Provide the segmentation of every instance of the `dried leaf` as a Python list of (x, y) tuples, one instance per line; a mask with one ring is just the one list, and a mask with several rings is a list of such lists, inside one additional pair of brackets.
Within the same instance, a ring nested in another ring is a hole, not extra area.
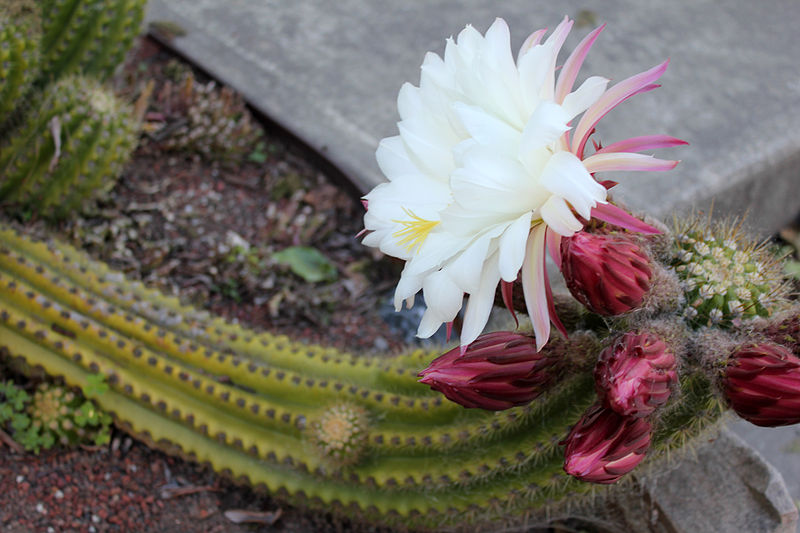
[(255, 523), (269, 525), (274, 525), (277, 520), (282, 516), (282, 510), (280, 508), (273, 512), (258, 512), (243, 510), (229, 510), (224, 512), (224, 516), (230, 521), (237, 524), (244, 523)]

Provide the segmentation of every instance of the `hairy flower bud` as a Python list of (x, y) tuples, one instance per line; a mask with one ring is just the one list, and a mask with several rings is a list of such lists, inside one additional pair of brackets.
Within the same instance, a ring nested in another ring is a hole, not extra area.
[(542, 352), (537, 352), (535, 339), (531, 336), (509, 332), (493, 332), (481, 336), (471, 343), (463, 356), (460, 348), (456, 348), (435, 359), (428, 367), (419, 374), (421, 382), (442, 393), (449, 399), (465, 407), (492, 410), (501, 410), (528, 403), (537, 397), (552, 383), (564, 361), (562, 357), (549, 356)]
[(653, 270), (650, 264), (650, 259), (644, 250), (631, 239), (621, 234), (594, 234), (580, 231), (571, 237), (562, 239), (561, 249), (562, 263), (561, 269), (569, 289), (573, 296), (593, 312), (608, 316), (618, 315), (640, 307), (650, 287)]
[(770, 343), (753, 343), (740, 348), (732, 354), (728, 361), (723, 380), (724, 391), (732, 409), (741, 417), (756, 425), (770, 427), (800, 423), (800, 359), (792, 354), (786, 347)]
[(648, 419), (623, 416), (599, 403), (590, 407), (570, 432), (564, 442), (566, 445), (564, 470), (569, 474), (583, 481), (604, 484), (613, 483), (629, 472), (641, 462), (650, 446), (652, 427)]
[(665, 404), (677, 379), (675, 355), (666, 343), (656, 334), (629, 332), (621, 336), (610, 346), (601, 352), (594, 373), (598, 395), (606, 405), (621, 415), (639, 417), (648, 416), (657, 408)]
[(760, 328), (760, 332), (770, 340), (786, 347), (796, 356), (800, 357), (800, 306), (795, 306), (787, 312), (770, 319), (767, 321), (764, 327)]

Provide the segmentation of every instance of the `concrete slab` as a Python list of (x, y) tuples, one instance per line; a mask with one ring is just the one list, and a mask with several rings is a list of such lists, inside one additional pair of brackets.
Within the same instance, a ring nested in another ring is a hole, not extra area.
[(431, 0), (424, 2), (367, 2), (359, 0), (281, 2), (276, 0), (150, 0), (149, 20), (175, 22), (187, 32), (172, 43), (177, 50), (244, 94), (252, 104), (328, 158), (365, 192), (382, 179), (373, 155), (380, 138), (396, 134), (396, 94), (404, 80), (418, 83), (420, 65), (425, 51), (443, 52), (445, 38), (471, 23), (483, 32), (497, 15), (510, 21), (514, 49), (533, 29), (555, 25), (565, 13), (583, 23), (565, 44), (568, 51), (595, 25), (608, 21), (608, 27), (588, 57), (583, 73), (600, 74), (619, 80), (672, 57), (661, 89), (630, 101), (601, 121), (600, 137), (607, 142), (641, 134), (666, 133), (688, 140), (692, 146), (668, 154), (684, 161), (671, 173), (635, 173), (621, 176), (620, 197), (633, 206), (663, 217), (695, 206), (706, 209), (714, 197), (716, 213), (750, 213), (749, 221), (762, 235), (774, 231), (800, 213), (800, 75), (798, 70), (800, 5), (796, 0), (774, 0), (768, 7), (752, 1), (676, 0), (669, 2), (642, 2), (635, 0), (608, 0), (585, 11), (585, 1), (547, 2), (543, 0), (491, 3), (480, 0)]

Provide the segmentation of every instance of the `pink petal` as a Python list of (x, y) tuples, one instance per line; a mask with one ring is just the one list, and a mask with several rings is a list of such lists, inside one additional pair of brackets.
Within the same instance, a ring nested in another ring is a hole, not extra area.
[(562, 236), (556, 232), (549, 229), (548, 227), (548, 231), (546, 241), (549, 253), (553, 260), (559, 270), (561, 269), (561, 254), (560, 249)]
[(529, 35), (525, 41), (520, 48), (517, 58), (517, 62), (519, 62), (519, 59), (531, 48), (539, 44), (542, 38), (547, 31), (547, 27), (536, 31)]
[[(568, 337), (568, 332), (557, 315), (552, 294), (552, 289), (549, 282), (546, 265), (546, 256), (543, 254), (542, 260), (544, 280), (549, 317), (554, 326), (566, 337)], [(545, 241), (551, 257), (560, 265), (560, 247), (561, 235), (548, 228), (545, 234)], [(558, 253), (554, 255), (553, 241), (557, 242), (556, 247)]]
[(513, 300), (513, 282), (507, 282), (501, 279), (501, 293), (503, 302), (506, 307), (510, 312), (515, 321), (516, 326), (519, 327), (519, 322), (514, 308), (512, 304)]
[(453, 321), (451, 321), (446, 323), (446, 342), (449, 342), (450, 340), (453, 329)]
[(574, 21), (570, 20), (566, 15), (554, 30), (553, 34), (548, 38), (546, 42), (550, 42), (552, 40), (554, 44), (554, 57), (557, 56), (562, 46), (574, 23)]
[(597, 38), (606, 25), (604, 24), (587, 35), (572, 52), (564, 64), (559, 75), (555, 91), (555, 101), (560, 104), (571, 91), (578, 73), (587, 54)]
[(545, 45), (553, 43), (553, 52), (552, 63), (542, 89), (542, 99), (553, 99), (554, 87), (556, 62), (558, 54), (564, 42), (574, 23), (566, 15), (561, 23), (556, 27), (554, 31), (545, 42)]
[(575, 130), (573, 137), (573, 151), (578, 157), (582, 157), (584, 148), (588, 138), (598, 121), (619, 104), (634, 95), (658, 87), (652, 83), (663, 74), (667, 67), (669, 59), (659, 65), (639, 74), (635, 75), (620, 82), (609, 89), (585, 112)]
[(639, 152), (647, 150), (670, 147), (689, 144), (688, 142), (666, 135), (653, 135), (649, 136), (643, 136), (626, 139), (601, 148), (596, 151), (596, 154), (602, 153), (619, 152)]
[(679, 161), (659, 159), (649, 155), (627, 152), (612, 152), (610, 153), (597, 153), (584, 159), (583, 164), (589, 173), (613, 171), (665, 171), (673, 169)]
[(629, 230), (645, 234), (659, 234), (662, 232), (654, 227), (647, 224), (618, 207), (610, 203), (599, 203), (591, 210), (591, 217), (600, 220), (622, 227)]
[(523, 291), (527, 308), (533, 327), (537, 345), (537, 350), (541, 350), (549, 338), (550, 332), (550, 321), (548, 313), (547, 290), (545, 286), (546, 280), (544, 271), (545, 235), (547, 228), (546, 224), (539, 224), (531, 231), (531, 235), (528, 241), (526, 251), (526, 257), (522, 267), (522, 277)]

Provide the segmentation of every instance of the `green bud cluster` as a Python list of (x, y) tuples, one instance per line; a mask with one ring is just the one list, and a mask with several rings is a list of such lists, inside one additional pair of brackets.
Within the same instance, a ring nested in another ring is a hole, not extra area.
[(79, 73), (104, 79), (110, 76), (123, 59), (139, 32), (144, 13), (146, 0), (41, 0), (43, 34), (41, 45), (43, 63), (42, 70), (45, 81), (57, 80), (68, 74)]
[(684, 318), (693, 326), (730, 326), (734, 320), (769, 316), (783, 296), (784, 288), (780, 266), (764, 247), (743, 241), (736, 227), (724, 224), (704, 230), (695, 222), (678, 228), (672, 255), (672, 267), (678, 276), (685, 295)]
[(46, 449), (56, 444), (66, 446), (91, 443), (100, 445), (107, 443), (110, 437), (110, 416), (99, 409), (91, 402), (61, 386), (43, 383), (37, 389), (28, 408), (32, 430), (40, 435), (42, 446)]
[(33, 210), (46, 217), (59, 218), (85, 206), (89, 202), (101, 197), (112, 187), (136, 144), (138, 125), (129, 106), (124, 104), (98, 82), (87, 77), (67, 77), (46, 89), (17, 132), (0, 147), (0, 201)]
[(33, 0), (0, 0), (0, 132), (8, 131), (9, 116), (21, 103), (23, 98), (32, 85), (39, 71), (40, 56), (39, 43), (41, 36), (41, 21)]
[(7, 430), (25, 450), (37, 453), (42, 449), (49, 449), (56, 445), (71, 446), (82, 444), (106, 445), (110, 438), (111, 417), (91, 401), (62, 386), (42, 382), (32, 396), (11, 381), (0, 383), (0, 430)]

